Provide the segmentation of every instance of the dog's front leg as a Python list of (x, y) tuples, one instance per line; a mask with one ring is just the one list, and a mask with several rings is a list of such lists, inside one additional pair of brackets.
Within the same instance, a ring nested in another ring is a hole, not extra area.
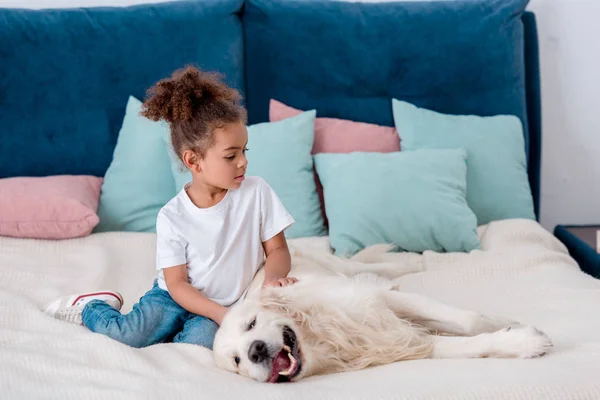
[(400, 318), (405, 318), (416, 324), (421, 325), (431, 330), (456, 335), (465, 335), (469, 336), (497, 331), (510, 326), (516, 326), (518, 323), (506, 320), (489, 318), (473, 311), (456, 308), (420, 295), (409, 293), (390, 290), (383, 293), (388, 307)]

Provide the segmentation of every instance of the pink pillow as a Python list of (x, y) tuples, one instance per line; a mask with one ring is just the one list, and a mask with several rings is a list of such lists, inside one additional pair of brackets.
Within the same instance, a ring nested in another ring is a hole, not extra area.
[[(322, 153), (348, 153), (357, 151), (364, 152), (380, 152), (384, 153), (400, 151), (400, 140), (395, 128), (334, 118), (315, 118), (315, 135), (313, 149), (313, 154)], [(291, 107), (271, 98), (270, 105), (270, 121), (274, 122), (301, 114), (303, 111)]]
[(90, 234), (93, 229), (99, 222), (99, 218), (96, 214), (99, 200), (102, 178), (91, 176), (62, 175), (45, 177), (20, 177), (0, 179), (0, 235), (23, 238), (50, 239), (65, 239), (85, 236)]
[[(315, 118), (315, 134), (312, 154), (323, 153), (377, 152), (383, 153), (400, 151), (400, 139), (395, 128), (334, 118)], [(274, 99), (270, 99), (270, 121), (275, 122), (301, 114), (303, 111), (288, 106)], [(315, 181), (325, 224), (329, 225), (325, 211), (323, 189), (315, 170)]]

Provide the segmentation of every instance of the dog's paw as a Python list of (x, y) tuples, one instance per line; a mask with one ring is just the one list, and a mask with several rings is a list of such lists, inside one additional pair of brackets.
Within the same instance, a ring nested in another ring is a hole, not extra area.
[(493, 318), (486, 316), (477, 314), (474, 318), (473, 322), (469, 330), (468, 334), (473, 335), (477, 335), (483, 333), (491, 333), (495, 332), (500, 331), (507, 328), (518, 328), (523, 326), (519, 322), (507, 319), (501, 318)]
[(517, 327), (510, 327), (494, 333), (492, 335), (494, 342), (494, 353), (499, 357), (526, 358), (533, 358), (545, 355), (553, 345), (551, 339), (543, 332), (532, 326), (521, 326)]

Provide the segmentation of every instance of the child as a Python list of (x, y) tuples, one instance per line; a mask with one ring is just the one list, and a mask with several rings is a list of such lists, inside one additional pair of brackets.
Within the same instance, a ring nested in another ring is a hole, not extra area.
[(169, 122), (173, 149), (191, 173), (192, 180), (159, 211), (156, 225), (158, 274), (153, 286), (125, 316), (120, 313), (123, 300), (118, 292), (98, 292), (59, 297), (45, 311), (56, 318), (85, 325), (92, 331), (101, 333), (136, 348), (168, 341), (197, 344), (212, 349), (214, 336), (229, 307), (239, 300), (263, 261), (265, 270), (264, 286), (285, 286), (296, 282), (295, 278), (287, 277), (291, 266), (291, 258), (283, 231), (295, 222), (270, 186), (260, 177), (245, 177), (247, 159), (245, 155), (248, 136), (246, 128), (246, 111), (237, 103), (240, 99), (238, 92), (219, 81), (218, 76), (188, 67), (151, 87), (141, 114), (154, 121), (163, 120)]

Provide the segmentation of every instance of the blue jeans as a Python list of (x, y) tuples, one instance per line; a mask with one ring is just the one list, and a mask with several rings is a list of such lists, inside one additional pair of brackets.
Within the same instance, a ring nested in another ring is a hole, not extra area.
[(218, 326), (213, 320), (189, 312), (177, 304), (166, 290), (161, 289), (155, 281), (152, 289), (145, 293), (133, 307), (132, 311), (124, 315), (103, 301), (97, 300), (90, 301), (83, 309), (82, 318), (83, 324), (92, 331), (106, 335), (120, 342), (133, 347), (139, 348), (170, 341), (174, 342), (196, 344), (211, 349)]

